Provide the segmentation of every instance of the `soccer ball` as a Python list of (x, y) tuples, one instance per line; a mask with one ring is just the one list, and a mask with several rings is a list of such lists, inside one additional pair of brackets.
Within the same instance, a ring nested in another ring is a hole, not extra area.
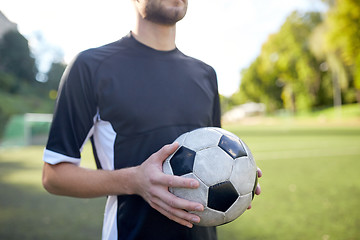
[(183, 134), (175, 140), (179, 145), (178, 149), (163, 162), (163, 173), (195, 179), (201, 184), (197, 189), (177, 188), (169, 188), (170, 192), (179, 197), (192, 201), (198, 202), (204, 205), (204, 212), (192, 212), (200, 217), (200, 222), (195, 224), (202, 226), (218, 226), (233, 221), (242, 214), (249, 206), (254, 196), (254, 192), (257, 184), (257, 168), (253, 157), (249, 149), (245, 143), (234, 134), (221, 128), (209, 127), (197, 129)]

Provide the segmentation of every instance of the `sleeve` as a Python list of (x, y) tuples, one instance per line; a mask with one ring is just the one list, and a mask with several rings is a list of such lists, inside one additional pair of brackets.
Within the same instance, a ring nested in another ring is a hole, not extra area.
[(80, 54), (66, 69), (60, 82), (58, 98), (56, 104), (52, 123), (49, 134), (48, 142), (44, 151), (43, 160), (48, 163), (55, 164), (62, 162), (70, 162), (79, 165), (81, 159), (80, 154), (84, 144), (92, 134), (95, 119), (97, 111), (95, 93), (95, 89), (93, 83), (90, 64), (86, 61), (86, 57)]

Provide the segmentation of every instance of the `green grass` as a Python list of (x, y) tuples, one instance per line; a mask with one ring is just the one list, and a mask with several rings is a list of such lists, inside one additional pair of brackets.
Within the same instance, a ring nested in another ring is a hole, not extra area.
[(339, 108), (335, 108), (331, 107), (312, 112), (305, 114), (298, 114), (301, 116), (313, 117), (317, 117), (331, 119), (340, 119), (338, 118), (344, 119), (359, 118), (360, 116), (360, 105), (358, 104), (347, 104), (349, 105), (344, 105)]
[[(263, 194), (254, 198), (253, 208), (234, 221), (218, 228), (219, 240), (238, 239), (280, 239), (313, 239), (328, 240), (339, 239), (343, 240), (360, 239), (360, 179), (358, 173), (360, 166), (360, 125), (325, 126), (317, 123), (313, 125), (300, 125), (282, 124), (249, 126), (227, 125), (225, 128), (239, 135), (250, 147), (258, 165), (263, 171), (264, 175), (260, 180)], [(102, 220), (105, 198), (91, 199), (77, 199), (50, 195), (41, 188), (42, 147), (27, 147), (0, 150), (0, 239), (100, 239)], [(85, 153), (87, 160), (91, 152), (88, 148)], [(95, 167), (88, 160), (84, 166)]]
[(229, 127), (228, 129), (239, 135), (251, 148), (258, 165), (265, 175), (260, 179), (262, 194), (254, 199), (253, 208), (235, 221), (219, 228), (219, 236), (223, 239), (337, 239), (345, 240), (358, 239), (360, 235), (359, 224), (360, 226), (360, 179), (358, 173), (360, 166), (360, 127), (329, 127), (321, 126), (291, 127), (277, 126)]
[[(106, 198), (90, 199), (78, 199), (66, 197), (54, 196), (49, 194), (42, 188), (41, 181), (42, 157), (43, 147), (25, 147), (23, 148), (0, 149), (0, 156), (0, 239), (8, 240), (15, 239), (81, 239), (85, 240), (92, 239), (101, 239), (101, 232), (103, 211)], [(85, 161), (84, 166), (93, 168), (95, 166), (91, 162)], [(87, 159), (91, 151), (88, 145), (86, 151)]]

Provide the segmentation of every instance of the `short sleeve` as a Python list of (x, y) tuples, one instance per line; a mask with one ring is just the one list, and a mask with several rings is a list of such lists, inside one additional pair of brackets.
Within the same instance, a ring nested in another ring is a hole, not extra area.
[(88, 140), (92, 133), (95, 119), (97, 111), (95, 95), (95, 90), (92, 71), (93, 68), (87, 59), (86, 55), (80, 55), (66, 68), (60, 83), (58, 96), (49, 135), (48, 141), (44, 153), (43, 160), (48, 163), (55, 164), (62, 162), (71, 162), (75, 164), (80, 164), (80, 155), (83, 144)]

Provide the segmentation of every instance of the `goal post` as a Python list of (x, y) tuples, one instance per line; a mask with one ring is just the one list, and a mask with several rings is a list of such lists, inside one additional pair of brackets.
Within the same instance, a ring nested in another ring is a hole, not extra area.
[(27, 113), (25, 114), (12, 116), (6, 125), (4, 134), (1, 143), (2, 146), (16, 146), (39, 145), (45, 145), (48, 135), (52, 119), (52, 114)]

